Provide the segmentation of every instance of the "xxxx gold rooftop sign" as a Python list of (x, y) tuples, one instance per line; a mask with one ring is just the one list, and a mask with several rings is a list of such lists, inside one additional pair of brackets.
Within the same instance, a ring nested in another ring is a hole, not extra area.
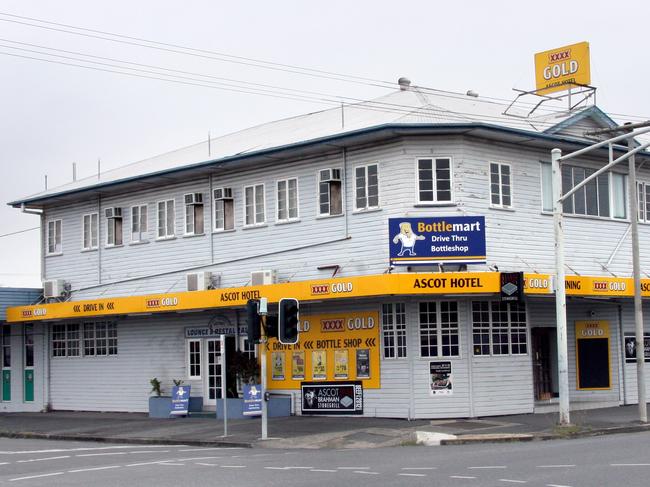
[[(323, 300), (394, 295), (398, 296), (421, 295), (498, 294), (500, 290), (500, 272), (461, 272), (457, 273), (399, 273), (285, 283), (262, 286), (252, 286), (201, 291), (97, 299), (93, 300), (75, 301), (7, 308), (7, 322), (70, 319), (95, 316), (146, 314), (244, 306), (249, 299), (267, 298), (272, 303), (289, 296), (305, 301)], [(565, 283), (567, 295), (615, 297), (633, 297), (633, 282), (631, 278), (568, 276)], [(553, 281), (550, 274), (524, 274), (525, 295), (553, 295)], [(642, 280), (642, 296), (650, 297), (650, 280)]]
[(590, 73), (590, 55), (588, 41), (575, 44), (535, 54), (536, 87), (538, 94), (542, 95), (569, 89), (578, 85), (587, 85), (591, 84)]

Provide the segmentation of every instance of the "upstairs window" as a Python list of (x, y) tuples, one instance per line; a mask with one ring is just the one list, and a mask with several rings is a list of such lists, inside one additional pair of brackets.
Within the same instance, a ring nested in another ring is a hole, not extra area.
[(204, 233), (204, 214), (203, 193), (191, 193), (184, 195), (185, 211), (185, 235), (200, 235)]
[(510, 208), (512, 205), (511, 186), (511, 167), (509, 164), (497, 163), (490, 163), (490, 192), (491, 204), (493, 207), (506, 208)]
[(338, 215), (342, 215), (342, 190), (341, 171), (338, 167), (334, 169), (327, 169), (319, 171), (319, 215), (323, 216)]
[(82, 249), (87, 250), (98, 249), (98, 213), (93, 213), (91, 214), (83, 215), (83, 234)]
[(58, 219), (59, 220), (54, 220), (48, 221), (47, 226), (47, 254), (57, 254), (62, 252), (62, 220)]
[(123, 241), (123, 231), (122, 208), (118, 207), (105, 209), (107, 237), (107, 246), (115, 246), (122, 245)]
[(234, 229), (234, 201), (232, 192), (232, 188), (218, 188), (213, 190), (214, 206), (214, 230), (219, 231), (230, 230)]
[(265, 223), (265, 198), (264, 183), (252, 186), (247, 186), (244, 188), (245, 198), (245, 225), (248, 226), (256, 225)]
[(452, 201), (452, 167), (450, 158), (423, 158), (417, 160), (418, 194), (418, 203), (447, 203)]
[(147, 232), (148, 228), (147, 215), (147, 205), (140, 205), (131, 207), (131, 242), (143, 242), (147, 240)]
[(175, 236), (175, 204), (173, 199), (158, 202), (158, 230), (157, 234), (159, 239), (170, 238)]
[(637, 182), (638, 214), (638, 218), (640, 222), (650, 222), (650, 183), (641, 182)]
[(277, 221), (284, 222), (298, 219), (298, 180), (295, 178), (277, 181)]
[(378, 179), (378, 164), (371, 164), (371, 165), (356, 167), (355, 170), (355, 210), (365, 210), (374, 209), (379, 207), (378, 192), (379, 194)]

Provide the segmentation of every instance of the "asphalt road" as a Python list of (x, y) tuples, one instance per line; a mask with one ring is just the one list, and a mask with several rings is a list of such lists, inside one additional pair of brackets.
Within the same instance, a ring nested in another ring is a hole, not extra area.
[(433, 447), (402, 447), (359, 450), (297, 450), (201, 448), (186, 446), (117, 445), (38, 440), (0, 439), (0, 484), (20, 486), (180, 486), (258, 486), (352, 485), (356, 487), (383, 485), (446, 486), (463, 487), (524, 485), (549, 487), (650, 486), (650, 433), (639, 433), (594, 438), (528, 443), (491, 444)]

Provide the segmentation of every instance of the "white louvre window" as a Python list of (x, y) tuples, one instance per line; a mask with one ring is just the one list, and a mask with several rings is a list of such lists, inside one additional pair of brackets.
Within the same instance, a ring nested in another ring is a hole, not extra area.
[(197, 340), (187, 340), (187, 356), (188, 360), (187, 367), (188, 379), (201, 379), (201, 340)]
[(638, 218), (640, 222), (650, 222), (650, 184), (643, 182), (638, 182), (637, 185), (638, 211)]
[(509, 164), (497, 163), (490, 163), (490, 191), (491, 205), (495, 207), (506, 208), (510, 208), (512, 205), (512, 196), (511, 167)]
[(284, 222), (298, 219), (298, 181), (295, 177), (291, 179), (277, 181), (277, 221)]
[(62, 220), (58, 219), (59, 220), (54, 220), (48, 221), (47, 226), (47, 254), (57, 254), (62, 252)]
[(342, 215), (342, 191), (341, 170), (337, 168), (333, 169), (319, 170), (319, 216)]
[(192, 193), (184, 195), (185, 211), (185, 235), (200, 235), (204, 233), (204, 214), (203, 193)]
[(82, 219), (83, 219), (83, 233), (82, 250), (88, 250), (97, 249), (98, 245), (98, 213), (93, 213), (91, 214), (83, 215)]
[(214, 231), (232, 230), (234, 227), (234, 201), (231, 188), (218, 188), (213, 190), (214, 202)]
[(474, 355), (518, 355), (527, 353), (527, 327), (525, 305), (517, 303), (512, 303), (481, 301), (472, 303), (473, 345)]
[(356, 167), (355, 170), (355, 210), (365, 210), (379, 208), (378, 164), (371, 164), (371, 165)]
[(131, 207), (131, 242), (143, 242), (147, 240), (147, 232), (148, 228), (147, 215), (147, 205), (140, 205)]
[(52, 357), (76, 357), (80, 356), (80, 324), (57, 324), (52, 326), (52, 336), (51, 340), (52, 352)]
[(406, 329), (406, 315), (404, 303), (388, 303), (382, 305), (382, 333), (383, 355), (385, 359), (404, 358), (407, 356)]
[(117, 323), (100, 321), (101, 322), (87, 322), (83, 324), (83, 356), (105, 356), (117, 354)]
[(256, 225), (265, 223), (265, 198), (264, 185), (262, 184), (251, 186), (247, 186), (244, 188), (245, 198), (245, 225), (248, 226)]
[(158, 229), (157, 234), (159, 239), (170, 238), (175, 235), (175, 204), (173, 199), (161, 201), (157, 204)]
[(456, 356), (460, 355), (459, 340), (458, 307), (457, 302), (451, 302), (444, 301), (440, 302), (425, 302), (419, 303), (419, 315), (420, 349), (421, 357)]
[(423, 158), (417, 160), (418, 194), (418, 203), (446, 203), (452, 201), (452, 164), (450, 158)]
[(123, 241), (123, 222), (122, 217), (120, 212), (118, 216), (114, 214), (106, 219), (107, 241), (107, 246), (117, 246), (122, 245)]

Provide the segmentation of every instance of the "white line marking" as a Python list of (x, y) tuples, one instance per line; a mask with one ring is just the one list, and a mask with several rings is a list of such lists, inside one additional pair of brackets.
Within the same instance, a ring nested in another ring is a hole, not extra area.
[(301, 469), (308, 470), (314, 468), (310, 466), (286, 466), (288, 467), (284, 467), (284, 468), (289, 470), (294, 469)]
[(615, 464), (610, 464), (610, 466), (621, 467), (643, 466), (650, 466), (650, 463), (617, 463)]
[(68, 473), (72, 473), (85, 472), (103, 470), (119, 468), (123, 468), (119, 465), (115, 465), (113, 466), (107, 466), (91, 468), (79, 469), (73, 470), (69, 470)]
[[(167, 448), (171, 445), (142, 445), (144, 446), (133, 445), (116, 445), (118, 446), (94, 447), (82, 447), (66, 449), (55, 449), (35, 450), (13, 451), (0, 451), (0, 454), (5, 454), (9, 455), (20, 454), (43, 453), (59, 453), (66, 452), (89, 451), (103, 450), (122, 449), (127, 449), (150, 448), (148, 449), (157, 448)], [(178, 447), (185, 445), (173, 445), (171, 446)]]
[(453, 476), (449, 476), (449, 478), (460, 479), (476, 479), (476, 477), (472, 476), (461, 476), (451, 475)]
[(498, 466), (478, 466), (468, 467), (468, 469), (505, 469), (508, 467), (500, 465)]
[(194, 464), (198, 465), (205, 466), (218, 466), (218, 464), (208, 463), (197, 462)]
[(202, 448), (180, 449), (179, 452), (190, 452), (197, 451), (216, 450), (240, 450), (244, 448), (234, 447), (204, 447)]
[(425, 474), (409, 473), (399, 473), (396, 475), (403, 476), (420, 477), (426, 477), (426, 475)]
[(162, 463), (159, 461), (153, 461), (149, 462), (145, 462), (139, 463), (127, 464), (126, 467), (144, 466), (147, 465), (156, 465)]
[(183, 458), (178, 458), (174, 460), (181, 462), (184, 461), (209, 460), (211, 460), (219, 458), (223, 458), (222, 457), (216, 456), (205, 456), (207, 457), (203, 457)]
[(1, 462), (0, 465), (5, 465), (9, 464), (9, 462)]
[(333, 473), (337, 472), (336, 470), (326, 469), (310, 469), (311, 472), (324, 472)]
[(225, 468), (246, 468), (246, 466), (242, 465), (223, 465), (220, 467)]
[(352, 472), (354, 473), (361, 474), (375, 475), (379, 475), (379, 473), (378, 472), (374, 472), (365, 470), (356, 470)]
[(561, 465), (563, 464), (559, 464), (557, 465), (538, 465), (537, 468), (571, 468), (577, 466), (574, 464), (569, 464)]
[(366, 466), (362, 467), (347, 467), (343, 466), (345, 467), (337, 467), (337, 469), (342, 470), (368, 470), (371, 468)]
[(158, 453), (167, 453), (171, 451), (169, 450), (145, 450), (143, 451), (138, 451), (128, 452), (128, 454), (139, 454)]
[(125, 455), (129, 453), (130, 452), (108, 452), (104, 453), (92, 453), (75, 455), (75, 457), (89, 457), (102, 456), (106, 456)]
[(402, 470), (433, 470), (437, 468), (438, 467), (403, 467)]
[(528, 482), (523, 480), (505, 479), (497, 479), (502, 482), (515, 483), (519, 483), (523, 484)]
[(67, 455), (66, 456), (62, 456), (50, 457), (33, 459), (21, 460), (16, 461), (16, 463), (25, 463), (43, 461), (53, 460), (69, 458), (71, 457)]
[(287, 470), (287, 467), (276, 467), (270, 466), (272, 467), (264, 467), (265, 469), (274, 470)]
[(186, 464), (184, 463), (177, 463), (170, 461), (162, 461), (158, 462), (155, 462), (160, 465), (171, 466), (183, 466)]
[(548, 487), (573, 487), (568, 485), (554, 484), (547, 484)]
[(38, 475), (22, 477), (17, 478), (9, 479), (9, 481), (13, 481), (26, 480), (40, 478), (54, 476), (60, 475), (64, 473), (65, 472), (55, 472), (51, 473), (43, 474)]

